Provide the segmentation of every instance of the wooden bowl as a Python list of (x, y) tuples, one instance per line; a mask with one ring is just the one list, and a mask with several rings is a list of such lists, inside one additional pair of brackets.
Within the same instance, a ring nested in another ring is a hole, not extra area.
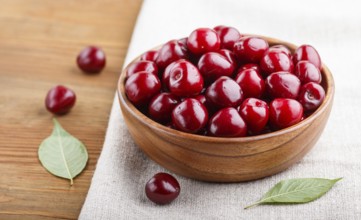
[[(124, 88), (125, 78), (125, 69), (121, 74), (118, 84), (118, 95), (122, 112), (129, 131), (136, 144), (153, 160), (167, 169), (177, 174), (198, 180), (216, 182), (236, 182), (253, 180), (272, 175), (284, 170), (303, 158), (306, 153), (310, 151), (319, 138), (327, 122), (332, 106), (334, 94), (334, 83), (332, 75), (328, 68), (323, 64), (322, 77), (322, 85), (325, 89), (326, 95), (324, 102), (314, 113), (296, 125), (274, 132), (257, 136), (236, 138), (227, 138), (203, 136), (186, 133), (169, 128), (158, 123), (152, 120), (142, 113), (127, 99)], [(275, 39), (262, 37), (268, 41), (270, 45), (283, 44), (293, 51), (295, 50), (296, 46), (292, 44)], [(139, 60), (139, 57), (132, 62)]]

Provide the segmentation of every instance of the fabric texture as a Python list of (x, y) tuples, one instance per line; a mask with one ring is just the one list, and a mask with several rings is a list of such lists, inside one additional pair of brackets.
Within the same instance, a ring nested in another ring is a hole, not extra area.
[[(235, 27), (243, 33), (251, 33), (269, 36), (291, 42), (297, 45), (312, 44), (319, 52), (322, 59), (333, 73), (336, 87), (333, 109), (327, 125), (321, 137), (313, 150), (298, 163), (281, 173), (264, 179), (244, 183), (222, 184), (200, 182), (175, 175), (181, 185), (181, 194), (172, 204), (161, 206), (155, 205), (146, 198), (144, 191), (145, 184), (155, 173), (166, 170), (149, 159), (133, 142), (123, 121), (117, 97), (115, 97), (104, 144), (90, 188), (79, 218), (84, 220), (91, 219), (269, 219), (361, 219), (361, 141), (360, 137), (361, 109), (360, 67), (361, 59), (361, 15), (359, 2), (350, 0), (338, 1), (262, 1), (200, 0), (196, 1), (186, 0), (145, 0), (141, 9), (126, 59), (125, 65), (141, 53), (171, 39), (178, 39), (189, 35), (193, 29), (200, 27), (212, 27), (222, 24)], [(304, 177), (336, 178), (343, 177), (326, 195), (311, 203), (296, 205), (265, 205), (246, 210), (242, 208), (256, 201), (275, 184), (280, 180)]]

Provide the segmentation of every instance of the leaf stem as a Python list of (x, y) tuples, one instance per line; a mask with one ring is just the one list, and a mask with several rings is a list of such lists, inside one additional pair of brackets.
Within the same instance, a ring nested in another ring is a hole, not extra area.
[(261, 200), (253, 204), (249, 205), (245, 207), (244, 208), (244, 209), (248, 209), (256, 206), (262, 203), (264, 201)]

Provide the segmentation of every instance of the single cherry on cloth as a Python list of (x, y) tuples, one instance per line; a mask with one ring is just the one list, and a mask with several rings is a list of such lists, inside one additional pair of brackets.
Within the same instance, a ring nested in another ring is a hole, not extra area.
[(205, 94), (207, 101), (215, 107), (217, 108), (230, 107), (236, 107), (240, 105), (243, 99), (243, 93), (241, 88), (234, 80), (229, 77), (225, 76), (223, 76), (219, 78), (208, 87)]
[(208, 52), (208, 53), (203, 54), (198, 63), (198, 68), (204, 78), (205, 82), (212, 82), (222, 76), (232, 76), (233, 73), (236, 67), (235, 63), (230, 60), (226, 57), (216, 52)]
[(288, 72), (286, 72), (280, 71), (282, 72), (277, 72), (273, 73), (266, 78), (266, 89), (269, 95), (274, 98), (288, 98), (297, 99), (300, 90), (301, 84), (301, 83), (297, 76)]
[(45, 105), (48, 111), (49, 111), (55, 114), (61, 115), (66, 113), (70, 111), (70, 110), (74, 105), (76, 100), (76, 96), (74, 92), (70, 89), (66, 87), (61, 85), (57, 85), (48, 91), (47, 95), (45, 99)]
[(146, 196), (153, 202), (160, 205), (167, 204), (171, 202), (175, 199), (177, 198), (180, 193), (180, 185), (178, 181), (171, 175), (167, 173), (157, 173), (146, 183), (145, 190)]
[(148, 109), (149, 116), (154, 120), (158, 122), (165, 123), (170, 122), (171, 120), (171, 115), (173, 110), (179, 102), (179, 98), (174, 95), (170, 93), (161, 93), (153, 97), (149, 104)]
[(195, 30), (189, 35), (189, 36), (187, 40), (187, 46), (190, 52), (194, 54), (199, 56), (205, 53), (210, 52), (218, 51), (220, 48), (220, 44), (221, 42), (219, 37), (217, 33), (213, 30), (209, 28), (199, 28)]
[(321, 83), (322, 79), (322, 76), (318, 68), (313, 64), (308, 61), (299, 61), (296, 66), (295, 70), (295, 74), (300, 80), (302, 84), (304, 84), (310, 82)]
[(208, 113), (206, 108), (201, 102), (196, 99), (192, 98), (187, 98), (173, 109), (172, 116), (172, 122), (176, 129), (186, 132), (191, 133), (196, 133), (206, 126), (208, 119)]
[(77, 64), (79, 68), (83, 71), (87, 73), (100, 73), (105, 66), (106, 62), (106, 57), (104, 52), (101, 48), (94, 46), (89, 46), (85, 48), (84, 48), (77, 57)]
[(180, 59), (187, 59), (188, 57), (188, 51), (185, 45), (177, 40), (171, 40), (163, 45), (158, 52), (158, 55), (156, 60), (156, 64), (157, 64), (159, 69), (162, 71), (171, 63)]
[(245, 99), (240, 107), (239, 112), (242, 117), (246, 123), (247, 124), (248, 132), (253, 135), (261, 133), (261, 131), (263, 131), (265, 127), (268, 122), (269, 116), (269, 108), (266, 102), (262, 100), (254, 98), (248, 98), (246, 99)]
[(233, 27), (220, 25), (213, 28), (217, 33), (220, 39), (221, 43), (221, 48), (224, 49), (233, 50), (234, 43), (242, 36), (237, 29)]
[(259, 72), (254, 69), (246, 69), (240, 72), (239, 72), (235, 78), (235, 80), (240, 86), (243, 92), (244, 96), (244, 98), (252, 97), (256, 98), (260, 98), (263, 94), (265, 90), (265, 82)]
[(170, 70), (169, 75), (169, 81), (168, 83), (170, 92), (176, 96), (183, 97), (189, 97), (194, 96), (200, 94), (203, 89), (204, 82), (202, 76), (198, 70), (193, 64), (186, 60), (177, 60), (174, 64)]
[(302, 105), (305, 111), (312, 111), (317, 109), (322, 103), (325, 97), (325, 92), (322, 86), (318, 84), (313, 82), (309, 82), (309, 83), (304, 84), (301, 88), (298, 100)]
[(283, 52), (281, 52), (277, 50), (268, 50), (264, 55), (261, 60), (260, 62), (260, 66), (263, 72), (267, 75), (269, 75), (275, 72), (282, 71), (286, 71), (292, 73), (294, 69), (294, 65), (290, 56)]
[(140, 58), (140, 60), (144, 60), (149, 61), (156, 62), (156, 60), (158, 56), (158, 51), (154, 50), (149, 50), (151, 51), (148, 51), (142, 54)]
[(315, 48), (310, 45), (301, 45), (301, 46), (297, 48), (293, 56), (293, 61), (295, 65), (300, 61), (304, 61), (303, 60), (311, 62), (313, 64), (320, 70), (322, 69), (322, 63), (319, 54)]
[(261, 38), (257, 37), (247, 36), (249, 37), (243, 37), (236, 41), (234, 45), (233, 51), (240, 61), (240, 62), (245, 63), (259, 63), (259, 62), (269, 47), (269, 45), (267, 41)]
[(225, 137), (243, 137), (247, 135), (247, 126), (246, 124), (236, 109), (232, 107), (227, 107), (229, 108), (224, 108), (215, 113), (211, 119), (210, 119), (208, 127), (208, 133), (210, 136)]
[(297, 101), (293, 99), (283, 98), (276, 98), (270, 103), (269, 110), (269, 116), (270, 124), (275, 128), (280, 129), (292, 126), (292, 125), (296, 124), (302, 120), (303, 114), (303, 108), (301, 104)]
[(145, 71), (155, 75), (156, 76), (158, 76), (158, 68), (156, 64), (154, 62), (150, 61), (137, 61), (129, 66), (126, 71), (126, 76), (127, 78), (134, 74), (138, 72)]
[(133, 104), (139, 107), (147, 104), (151, 100), (153, 96), (159, 93), (161, 88), (161, 84), (158, 78), (154, 75), (144, 71), (133, 74), (126, 80), (125, 87), (125, 91), (128, 98)]

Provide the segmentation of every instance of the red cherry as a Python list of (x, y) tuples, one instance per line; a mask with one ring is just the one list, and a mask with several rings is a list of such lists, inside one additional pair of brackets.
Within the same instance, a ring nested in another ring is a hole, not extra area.
[(322, 69), (322, 64), (321, 59), (316, 49), (313, 47), (309, 45), (303, 45), (299, 47), (298, 47), (295, 52), (293, 56), (293, 61), (295, 65), (300, 61), (304, 60), (307, 61), (311, 62), (313, 64), (320, 70)]
[(285, 54), (289, 57), (292, 58), (292, 54), (291, 52), (286, 46), (282, 45), (276, 45), (272, 46), (267, 50), (270, 51), (279, 53), (280, 52)]
[(217, 33), (220, 39), (221, 43), (221, 48), (224, 49), (233, 50), (234, 43), (242, 36), (236, 28), (221, 25), (219, 26), (214, 27), (214, 29)]
[(317, 109), (322, 103), (325, 97), (325, 92), (323, 88), (323, 87), (318, 84), (313, 82), (310, 82), (305, 84), (301, 87), (300, 94), (298, 99), (299, 101), (302, 105), (305, 111), (312, 111)]
[(158, 51), (153, 50), (149, 50), (151, 51), (148, 51), (142, 54), (140, 58), (140, 60), (144, 60), (149, 61), (156, 62), (156, 60), (158, 56)]
[(222, 55), (231, 63), (233, 63), (233, 66), (234, 64), (236, 69), (238, 63), (235, 55), (233, 52), (227, 49), (222, 49), (217, 52)]
[(244, 94), (245, 99), (246, 98), (251, 97), (259, 98), (263, 95), (265, 88), (265, 83), (263, 79), (259, 73), (254, 69), (247, 69), (238, 73), (236, 77), (235, 76), (235, 81), (239, 84)]
[(162, 46), (160, 50), (158, 52), (158, 56), (156, 60), (156, 65), (157, 63), (159, 70), (163, 70), (171, 63), (180, 59), (184, 59), (188, 58), (188, 53), (187, 48), (183, 44), (176, 40), (171, 40)]
[(48, 111), (59, 115), (67, 113), (74, 105), (76, 100), (76, 96), (74, 92), (70, 89), (64, 86), (60, 85), (58, 85), (49, 90), (45, 99), (45, 105)]
[(266, 79), (266, 88), (270, 96), (274, 98), (288, 98), (297, 99), (300, 89), (301, 83), (299, 79), (294, 75), (288, 72), (276, 72), (269, 75)]
[(244, 63), (249, 63), (247, 62), (254, 63), (258, 63), (261, 59), (263, 55), (268, 48), (269, 47), (268, 42), (261, 38), (257, 37), (241, 37), (234, 45), (233, 51), (240, 61)]
[(232, 79), (226, 76), (223, 76), (219, 78), (207, 88), (205, 95), (208, 102), (218, 108), (229, 107), (236, 107), (241, 104), (243, 97), (243, 93), (240, 86)]
[(280, 52), (276, 50), (268, 50), (264, 55), (261, 60), (260, 62), (260, 66), (262, 70), (266, 75), (270, 75), (270, 74), (275, 72), (282, 71), (293, 72), (294, 66), (292, 61), (290, 57), (286, 53)]
[(171, 202), (175, 199), (177, 198), (180, 193), (180, 186), (178, 182), (172, 175), (165, 173), (158, 173), (152, 177), (146, 184), (145, 189), (146, 196), (153, 202), (157, 204), (167, 204)]
[(271, 125), (276, 128), (280, 129), (284, 128), (289, 127), (301, 121), (303, 114), (303, 108), (301, 104), (297, 101), (293, 99), (281, 98), (275, 98), (270, 104), (270, 110), (269, 108), (270, 113), (269, 117)]
[(253, 69), (257, 71), (259, 73), (261, 73), (261, 69), (260, 68), (257, 64), (252, 63), (248, 63), (243, 65), (237, 70), (238, 73), (244, 70), (249, 69)]
[(134, 74), (138, 72), (145, 71), (149, 73), (153, 74), (156, 76), (158, 76), (158, 68), (154, 62), (150, 61), (137, 61), (129, 66), (126, 71), (126, 76), (127, 78)]
[(207, 110), (204, 105), (197, 100), (192, 98), (187, 98), (189, 99), (186, 99), (175, 107), (172, 113), (172, 121), (175, 127), (180, 130), (185, 132), (192, 133), (196, 133), (202, 129), (203, 128), (204, 128), (207, 123), (208, 119), (208, 114)]
[(208, 52), (210, 53), (205, 53), (200, 59), (198, 63), (198, 66), (199, 70), (204, 78), (204, 80), (208, 82), (212, 82), (222, 76), (231, 76), (233, 73), (235, 69), (235, 64), (228, 59), (224, 56), (218, 53), (214, 52)]
[(101, 48), (93, 46), (89, 46), (89, 47), (84, 48), (80, 53), (77, 58), (77, 63), (79, 68), (83, 71), (87, 73), (99, 73), (105, 66), (106, 62), (106, 58), (105, 54)]
[(154, 75), (143, 71), (144, 72), (139, 72), (132, 75), (128, 78), (125, 84), (125, 91), (129, 100), (135, 105), (137, 106), (141, 106), (146, 104), (150, 101), (153, 96), (159, 93), (161, 88), (161, 84), (158, 78)]
[(269, 116), (269, 108), (266, 102), (259, 99), (253, 98), (249, 98), (245, 100), (244, 100), (241, 106), (240, 107), (239, 112), (242, 117), (245, 121), (247, 125), (248, 130), (250, 134), (258, 134), (262, 132), (268, 122)]
[(247, 132), (247, 128), (246, 124), (235, 108), (229, 107), (228, 108), (224, 108), (220, 110), (210, 119), (208, 129), (208, 134), (212, 136), (225, 137), (242, 137), (246, 136)]
[(297, 63), (295, 71), (295, 75), (299, 78), (302, 84), (304, 84), (310, 82), (321, 83), (322, 79), (322, 76), (319, 70), (316, 66), (311, 63), (307, 61), (301, 61)]
[(204, 82), (203, 83), (203, 78), (196, 67), (191, 63), (185, 60), (180, 60), (175, 62), (175, 63), (170, 70), (169, 75), (169, 88), (172, 93), (178, 96), (183, 97), (188, 97), (198, 95), (202, 91)]
[(206, 103), (206, 97), (203, 95), (198, 95), (194, 97), (192, 97), (202, 103), (204, 106)]
[(179, 102), (178, 98), (174, 95), (170, 93), (163, 93), (156, 95), (150, 102), (148, 108), (149, 116), (154, 120), (162, 123), (166, 123), (170, 121), (171, 121), (171, 114), (173, 110)]
[(187, 43), (188, 48), (193, 54), (197, 55), (201, 55), (208, 52), (212, 52), (216, 51), (220, 49), (220, 39), (216, 32), (214, 30), (207, 28), (198, 28), (191, 33), (188, 38)]

